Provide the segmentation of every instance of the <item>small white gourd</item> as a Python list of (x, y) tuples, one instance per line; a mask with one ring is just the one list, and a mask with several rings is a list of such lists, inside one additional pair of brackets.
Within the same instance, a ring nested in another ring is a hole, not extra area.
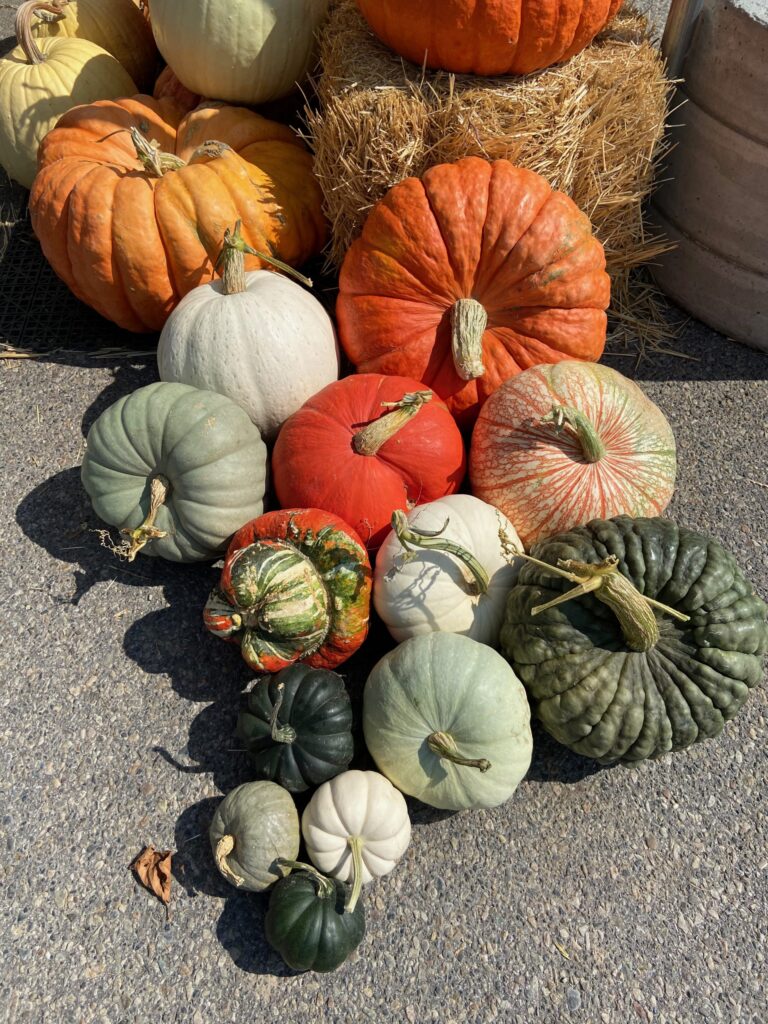
[(372, 771), (350, 770), (324, 783), (317, 789), (302, 815), (302, 833), (311, 861), (323, 872), (342, 881), (352, 881), (352, 888), (347, 909), (354, 910), (363, 885), (391, 872), (410, 844), (411, 826), (404, 797), (383, 775)]
[[(234, 232), (226, 231), (221, 259), (222, 278), (200, 286), (188, 293), (169, 316), (160, 337), (157, 357), (160, 380), (184, 383), (228, 396), (246, 411), (266, 441), (274, 440), (283, 422), (315, 394), (339, 377), (338, 345), (332, 321), (320, 303), (305, 288), (277, 273), (261, 270), (244, 273), (244, 253), (260, 255), (243, 241), (237, 224)], [(306, 284), (312, 284), (279, 261), (267, 259)]]
[(522, 544), (512, 524), (499, 510), (471, 495), (455, 494), (415, 508), (407, 515), (397, 510), (393, 516), (393, 531), (388, 535), (377, 556), (374, 584), (374, 603), (377, 612), (397, 642), (438, 631), (463, 634), (481, 643), (497, 648), (508, 594), (516, 581), (519, 570), (518, 560), (513, 557), (514, 550), (522, 551)]

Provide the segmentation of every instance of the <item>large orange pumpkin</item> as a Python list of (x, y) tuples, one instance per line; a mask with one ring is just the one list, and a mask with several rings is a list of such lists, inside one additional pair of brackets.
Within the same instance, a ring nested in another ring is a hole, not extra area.
[(367, 218), (361, 237), (352, 245), (342, 266), (337, 309), (341, 343), (359, 372), (392, 374), (416, 378), (434, 390), (463, 424), (472, 423), (485, 399), (503, 382), (529, 366), (566, 359), (598, 360), (604, 348), (610, 288), (602, 245), (592, 236), (590, 221), (566, 195), (553, 190), (541, 176), (502, 160), (493, 162), (471, 157), (430, 168), (421, 179), (409, 178), (393, 187)]
[[(297, 266), (322, 248), (326, 234), (319, 187), (313, 175), (311, 156), (290, 128), (270, 121), (246, 109), (209, 103), (184, 116), (175, 101), (138, 97), (77, 107), (64, 116), (42, 142), (38, 157), (39, 170), (29, 199), (32, 223), (49, 263), (79, 298), (124, 328), (138, 332), (160, 329), (177, 302), (195, 287), (212, 279), (225, 229), (241, 219), (244, 240), (255, 249)], [(262, 260), (247, 256), (246, 269), (260, 269)]]
[(526, 74), (566, 60), (588, 45), (620, 8), (622, 0), (418, 0), (357, 0), (358, 6), (376, 35), (399, 54), (418, 64), (459, 73), (486, 75)]

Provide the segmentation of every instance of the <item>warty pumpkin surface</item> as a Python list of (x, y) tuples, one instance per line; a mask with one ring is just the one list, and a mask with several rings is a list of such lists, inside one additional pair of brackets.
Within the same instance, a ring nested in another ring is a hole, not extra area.
[[(720, 734), (726, 722), (734, 717), (763, 676), (763, 656), (768, 648), (766, 607), (732, 557), (716, 540), (664, 518), (620, 518), (598, 520), (535, 545), (531, 555), (573, 576), (568, 582), (541, 565), (525, 565), (509, 597), (500, 645), (527, 690), (535, 713), (554, 738), (578, 753), (605, 763), (653, 758)], [(572, 589), (574, 596), (565, 603), (548, 606)], [(604, 585), (584, 593), (596, 581)]]
[(471, 0), (425, 0), (416, 4), (411, 0), (357, 0), (358, 6), (376, 35), (399, 54), (415, 63), (458, 73), (485, 75), (527, 74), (565, 60), (579, 52), (596, 36), (618, 11), (623, 0)]
[(463, 426), (473, 423), (484, 401), (507, 379), (533, 365), (569, 359), (597, 360), (603, 353), (610, 288), (602, 245), (593, 237), (589, 218), (564, 194), (553, 190), (543, 177), (505, 161), (472, 157), (430, 168), (421, 179), (410, 178), (394, 186), (368, 216), (361, 237), (352, 244), (341, 269), (337, 310), (341, 343), (359, 372), (397, 374), (421, 380), (441, 397)]
[[(175, 102), (139, 96), (112, 102), (97, 103), (70, 111), (44, 140), (39, 153), (40, 170), (30, 197), (30, 217), (46, 258), (76, 296), (124, 328), (138, 332), (159, 330), (178, 301), (195, 287), (212, 279), (225, 229), (240, 219), (243, 237), (251, 247), (297, 266), (323, 246), (326, 227), (320, 208), (320, 191), (311, 169), (311, 157), (292, 130), (244, 109), (209, 103), (183, 116)], [(245, 269), (254, 270), (264, 265), (258, 257), (248, 256)]]

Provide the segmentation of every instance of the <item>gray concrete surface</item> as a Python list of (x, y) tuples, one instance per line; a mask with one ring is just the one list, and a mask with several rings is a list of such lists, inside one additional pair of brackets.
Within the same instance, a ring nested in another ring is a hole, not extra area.
[[(249, 776), (232, 734), (240, 692), (250, 677), (236, 650), (203, 633), (199, 612), (216, 573), (208, 567), (176, 567), (141, 558), (129, 567), (119, 564), (98, 544), (96, 519), (78, 482), (84, 435), (97, 414), (119, 396), (155, 378), (152, 359), (110, 361), (58, 353), (40, 361), (0, 361), (0, 551), (0, 732), (3, 771), (0, 777), (0, 1019), (20, 1024), (204, 1024), (224, 1022), (450, 1024), (572, 1021), (587, 1024), (765, 1024), (768, 941), (767, 691), (760, 688), (720, 739), (641, 768), (597, 770), (537, 733), (532, 771), (511, 802), (492, 812), (444, 815), (413, 804), (414, 840), (397, 871), (365, 891), (368, 935), (350, 964), (332, 976), (293, 975), (269, 949), (263, 938), (264, 897), (237, 893), (215, 873), (205, 833), (219, 796)], [(768, 359), (692, 323), (676, 345), (688, 358), (664, 357), (642, 364), (634, 375), (670, 418), (679, 444), (680, 471), (671, 513), (687, 524), (709, 530), (734, 551), (762, 594), (768, 597), (766, 418)], [(132, 880), (127, 864), (145, 843), (177, 849), (171, 917)], [(345, 671), (357, 697), (368, 667), (386, 643), (379, 633)], [(26, 343), (41, 349), (50, 344), (42, 327), (27, 328)], [(99, 347), (98, 321), (82, 317), (92, 335), (82, 346)], [(612, 358), (613, 365), (632, 375), (633, 359)], [(11, 273), (0, 267), (0, 288)]]

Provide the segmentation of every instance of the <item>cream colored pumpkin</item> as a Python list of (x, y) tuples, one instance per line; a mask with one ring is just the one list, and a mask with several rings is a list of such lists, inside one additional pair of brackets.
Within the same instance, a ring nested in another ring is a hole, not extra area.
[(193, 92), (219, 100), (253, 105), (279, 98), (290, 93), (310, 68), (316, 31), (326, 14), (329, 0), (171, 0), (151, 0), (152, 27), (159, 50), (184, 86)]
[(377, 556), (374, 586), (374, 604), (378, 613), (397, 642), (438, 631), (465, 635), (481, 643), (497, 647), (509, 591), (516, 581), (519, 568), (511, 554), (513, 549), (522, 550), (521, 542), (512, 524), (499, 510), (471, 495), (455, 494), (415, 508), (407, 515), (397, 511), (393, 517), (393, 531), (388, 535)]
[(278, 273), (263, 270), (244, 273), (241, 237), (227, 233), (224, 252), (224, 273), (222, 279), (199, 286), (184, 297), (165, 323), (158, 345), (158, 364), (160, 379), (192, 385), (228, 396), (247, 412), (265, 440), (274, 440), (283, 422), (315, 394), (339, 377), (339, 355), (333, 323), (321, 304), (304, 288)]
[(70, 38), (33, 40), (31, 32), (31, 20), (36, 9), (50, 6), (30, 0), (19, 7), (16, 18), (16, 28), (19, 45), (6, 57), (0, 60), (0, 163), (12, 179), (31, 189), (37, 168), (37, 152), (40, 143), (62, 115), (74, 106), (135, 94), (136, 85), (117, 59), (97, 45), (86, 40)]
[(151, 92), (158, 64), (158, 56), (151, 28), (144, 13), (133, 0), (72, 0), (68, 3), (57, 0), (52, 6), (61, 8), (61, 15), (57, 17), (47, 12), (35, 20), (34, 31), (37, 38), (78, 38), (93, 42), (117, 58), (138, 86), (138, 91)]
[(410, 821), (404, 796), (379, 772), (352, 770), (339, 775), (320, 786), (305, 809), (302, 818), (302, 834), (311, 860), (321, 871), (343, 881), (352, 881), (352, 889), (347, 909), (354, 910), (362, 885), (391, 872), (409, 845), (411, 833)]

